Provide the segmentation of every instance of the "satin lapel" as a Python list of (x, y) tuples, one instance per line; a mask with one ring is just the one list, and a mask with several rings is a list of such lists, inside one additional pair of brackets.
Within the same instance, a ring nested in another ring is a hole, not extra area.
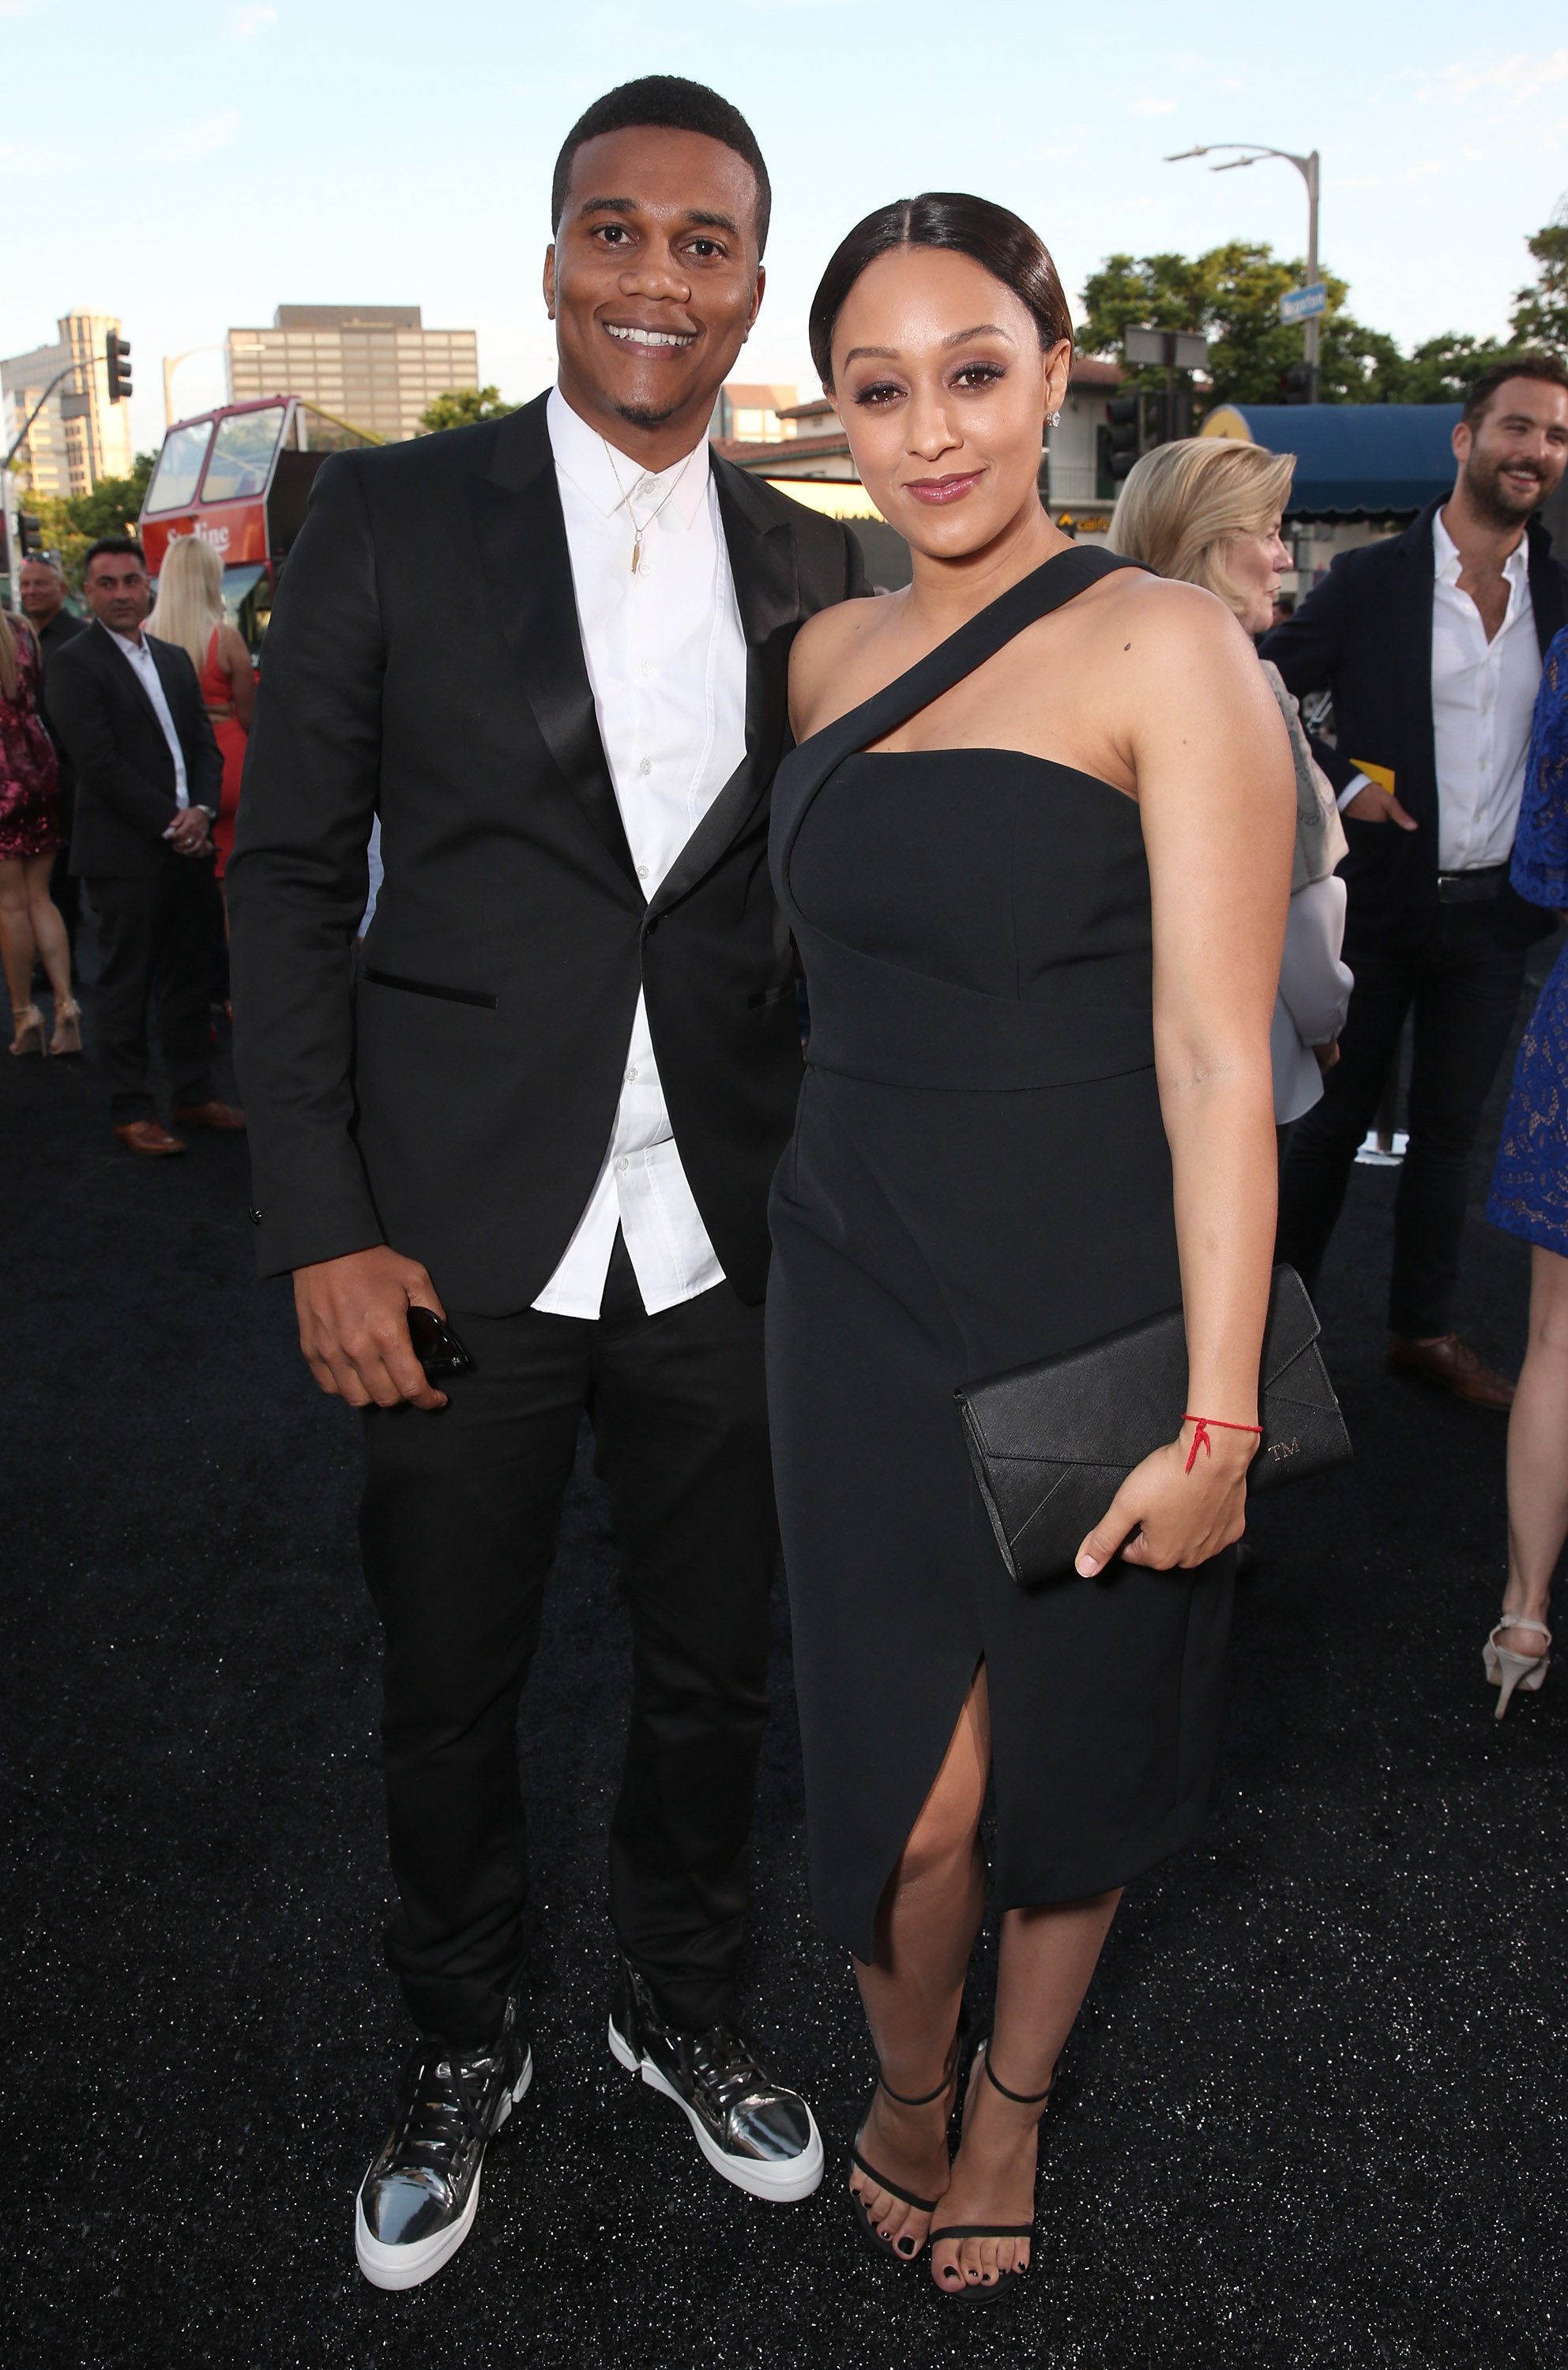
[(582, 644), (567, 540), (545, 420), (543, 397), (502, 423), (489, 474), (469, 479), (471, 511), (490, 598), (540, 731), (558, 768), (611, 861), (640, 899), (634, 865), (603, 747)]
[(713, 465), (721, 513), (747, 651), (746, 754), (690, 837), (652, 900), (652, 911), (662, 911), (685, 894), (712, 869), (746, 823), (768, 788), (784, 750), (787, 729), (789, 650), (800, 616), (799, 575), (794, 540), (789, 521), (773, 519), (743, 473), (715, 457)]
[(1435, 570), (1432, 520), (1438, 504), (1431, 505), (1396, 544), (1391, 622), (1407, 770), (1416, 777), (1408, 792), (1396, 782), (1396, 794), (1412, 812), (1411, 793), (1435, 806), (1436, 798), (1435, 755), (1431, 688)]

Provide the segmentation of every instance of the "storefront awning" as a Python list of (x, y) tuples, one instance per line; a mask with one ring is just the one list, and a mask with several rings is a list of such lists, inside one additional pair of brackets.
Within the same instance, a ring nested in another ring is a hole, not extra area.
[(1296, 454), (1297, 464), (1286, 512), (1292, 519), (1349, 520), (1412, 515), (1452, 488), (1456, 465), (1451, 447), (1451, 431), (1462, 414), (1460, 404), (1422, 405), (1220, 406), (1205, 419), (1201, 434), (1254, 443), (1273, 452)]

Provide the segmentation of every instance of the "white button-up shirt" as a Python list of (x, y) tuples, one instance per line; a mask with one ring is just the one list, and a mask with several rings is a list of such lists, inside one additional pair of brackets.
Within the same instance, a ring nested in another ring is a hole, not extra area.
[(178, 809), (186, 810), (190, 803), (184, 755), (152, 653), (144, 637), (133, 641), (107, 627), (103, 629), (126, 658), (148, 696), (172, 756), (175, 773), (175, 793)]
[[(650, 900), (745, 752), (746, 652), (706, 440), (683, 461), (659, 475), (646, 473), (582, 420), (556, 388), (548, 398), (547, 416), (568, 541), (581, 634), (604, 750), (640, 884)], [(638, 996), (615, 1123), (595, 1186), (556, 1271), (533, 1306), (545, 1312), (596, 1318), (617, 1225), (622, 1229), (645, 1308), (651, 1314), (696, 1296), (723, 1279), (684, 1170), (659, 1077), (644, 996)], [(635, 520), (644, 523), (640, 563), (634, 574)]]
[(1439, 812), (1438, 865), (1447, 873), (1507, 862), (1517, 823), (1534, 707), (1541, 672), (1541, 656), (1528, 586), (1527, 542), (1523, 535), (1503, 567), (1509, 594), (1503, 623), (1489, 643), (1479, 608), (1459, 584), (1460, 555), (1438, 512), (1434, 517), (1435, 576), (1431, 682)]

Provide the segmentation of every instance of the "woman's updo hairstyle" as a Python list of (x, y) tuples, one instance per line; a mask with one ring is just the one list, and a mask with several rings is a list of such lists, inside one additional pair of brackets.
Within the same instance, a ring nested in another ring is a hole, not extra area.
[(1043, 351), (1073, 337), (1070, 312), (1053, 259), (1041, 239), (1020, 217), (997, 203), (965, 193), (930, 192), (895, 201), (870, 213), (848, 233), (830, 259), (812, 303), (809, 318), (810, 351), (824, 388), (832, 388), (831, 345), (837, 320), (855, 284), (871, 262), (883, 254), (904, 247), (946, 248), (968, 256), (1018, 297), (1035, 319)]

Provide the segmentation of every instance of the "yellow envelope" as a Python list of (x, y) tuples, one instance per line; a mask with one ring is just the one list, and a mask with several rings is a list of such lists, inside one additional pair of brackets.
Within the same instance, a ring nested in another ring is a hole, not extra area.
[(1350, 758), (1349, 762), (1372, 783), (1380, 788), (1392, 797), (1395, 791), (1395, 774), (1393, 769), (1366, 761)]

